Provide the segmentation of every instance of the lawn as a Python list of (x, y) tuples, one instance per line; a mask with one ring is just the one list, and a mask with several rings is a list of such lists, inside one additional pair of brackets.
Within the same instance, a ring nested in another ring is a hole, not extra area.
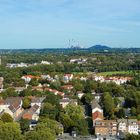
[(109, 72), (105, 72), (97, 73), (97, 75), (106, 76), (119, 75), (132, 75), (133, 71), (113, 71)]

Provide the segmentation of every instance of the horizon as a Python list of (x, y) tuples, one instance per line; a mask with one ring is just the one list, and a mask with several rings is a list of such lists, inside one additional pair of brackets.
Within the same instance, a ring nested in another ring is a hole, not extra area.
[(89, 1), (81, 0), (78, 1), (74, 0), (60, 0), (62, 1), (54, 0), (25, 0), (21, 1), (9, 0), (1, 0), (0, 3), (0, 49), (38, 49), (61, 48), (67, 48), (71, 45), (79, 45), (85, 48), (89, 48), (95, 44), (104, 44), (113, 48), (140, 48), (140, 42), (139, 38), (140, 32), (140, 0), (125, 0), (123, 1), (119, 0), (115, 1), (109, 0), (103, 1), (105, 0), (87, 0)]

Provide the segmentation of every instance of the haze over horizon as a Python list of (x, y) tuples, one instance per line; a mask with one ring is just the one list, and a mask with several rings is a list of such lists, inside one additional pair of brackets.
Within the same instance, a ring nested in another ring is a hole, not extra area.
[(139, 40), (140, 32), (140, 0), (104, 0), (24, 0), (20, 1), (16, 0), (0, 0), (0, 49), (9, 49), (44, 48), (60, 48), (69, 47), (69, 40), (74, 39), (76, 43), (81, 45), (85, 47), (89, 47), (98, 44), (102, 44), (113, 47), (140, 47), (140, 38)]

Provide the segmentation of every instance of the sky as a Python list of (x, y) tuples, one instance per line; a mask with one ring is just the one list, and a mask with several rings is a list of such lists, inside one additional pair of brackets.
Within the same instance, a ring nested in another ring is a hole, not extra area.
[(71, 45), (79, 44), (80, 45), (87, 48), (96, 44), (100, 44), (107, 45), (113, 47), (140, 47), (140, 0), (0, 0), (0, 49), (12, 49), (35, 48), (60, 48), (69, 47), (69, 39)]

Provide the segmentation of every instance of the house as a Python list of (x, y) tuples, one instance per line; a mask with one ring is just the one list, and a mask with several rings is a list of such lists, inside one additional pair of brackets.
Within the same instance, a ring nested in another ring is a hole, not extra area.
[(74, 63), (81, 64), (85, 63), (87, 60), (87, 58), (80, 58), (76, 59), (70, 59), (70, 63)]
[(104, 116), (103, 118), (103, 111), (100, 105), (98, 104), (96, 100), (93, 100), (91, 104), (92, 109), (92, 113), (93, 127), (95, 125), (95, 121), (98, 120), (103, 120)]
[(128, 133), (138, 135), (139, 133), (139, 127), (137, 119), (119, 119), (118, 122), (118, 135), (120, 135), (122, 133)]
[(68, 104), (72, 104), (77, 105), (78, 104), (76, 99), (73, 99), (65, 98), (60, 100), (60, 106), (61, 104), (62, 108), (65, 108)]
[(39, 86), (34, 86), (33, 85), (32, 90), (37, 90), (41, 92), (45, 89), (44, 88)]
[(98, 137), (98, 135), (105, 136), (116, 136), (117, 134), (117, 121), (115, 120), (96, 120), (95, 123), (95, 133)]
[(27, 88), (25, 87), (14, 87), (15, 91), (19, 93)]
[(46, 61), (45, 61), (44, 62), (42, 59), (41, 64), (49, 65), (53, 63)]
[(70, 91), (74, 88), (72, 85), (65, 85), (61, 87), (61, 88), (65, 90)]
[(9, 104), (6, 104), (5, 100), (1, 99), (0, 100), (0, 114), (2, 112), (9, 107)]
[(6, 99), (4, 103), (6, 108), (4, 109), (3, 110), (4, 113), (6, 113), (10, 114), (13, 119), (16, 120), (21, 113), (23, 112), (22, 103), (22, 98), (18, 97), (10, 97), (6, 98)]
[(95, 75), (94, 77), (93, 75), (93, 80), (97, 81), (104, 82), (105, 80), (103, 76), (99, 76)]
[(41, 75), (41, 78), (44, 79), (49, 79), (47, 80), (51, 79), (51, 77), (48, 73), (47, 75)]
[(63, 97), (65, 94), (65, 93), (58, 91), (54, 89), (49, 88), (45, 88), (43, 89), (54, 94), (55, 95), (59, 95)]
[(73, 79), (73, 74), (66, 74), (63, 76), (63, 80), (66, 84), (67, 83)]
[(31, 107), (35, 105), (37, 105), (41, 108), (42, 103), (45, 99), (45, 97), (37, 97), (33, 96), (31, 99)]
[(28, 83), (33, 79), (40, 79), (40, 77), (38, 76), (29, 75), (25, 75), (20, 78), (22, 79), (27, 83)]
[(98, 103), (99, 102), (103, 94), (104, 93), (96, 93), (97, 94), (94, 94), (95, 99)]
[(34, 104), (31, 108), (26, 111), (22, 116), (23, 119), (34, 120), (34, 121), (38, 121), (40, 112), (40, 107), (36, 104)]
[(140, 134), (140, 121), (138, 121), (138, 128), (139, 126), (138, 130), (139, 136)]
[(86, 94), (81, 91), (77, 91), (76, 95), (77, 95), (80, 100), (84, 95), (84, 94)]
[(139, 128), (137, 119), (128, 119), (128, 133), (138, 135), (138, 132)]
[(21, 67), (25, 67), (29, 66), (25, 63), (21, 62), (21, 63), (14, 64), (8, 63), (6, 67), (11, 68)]
[(118, 124), (118, 136), (119, 134), (120, 133), (127, 133), (127, 119), (119, 119), (117, 120)]
[(82, 77), (84, 76), (80, 77), (81, 82), (82, 81), (86, 81), (87, 79), (87, 77)]
[(65, 85), (61, 87), (62, 89), (69, 90), (73, 89), (73, 86), (71, 85)]

